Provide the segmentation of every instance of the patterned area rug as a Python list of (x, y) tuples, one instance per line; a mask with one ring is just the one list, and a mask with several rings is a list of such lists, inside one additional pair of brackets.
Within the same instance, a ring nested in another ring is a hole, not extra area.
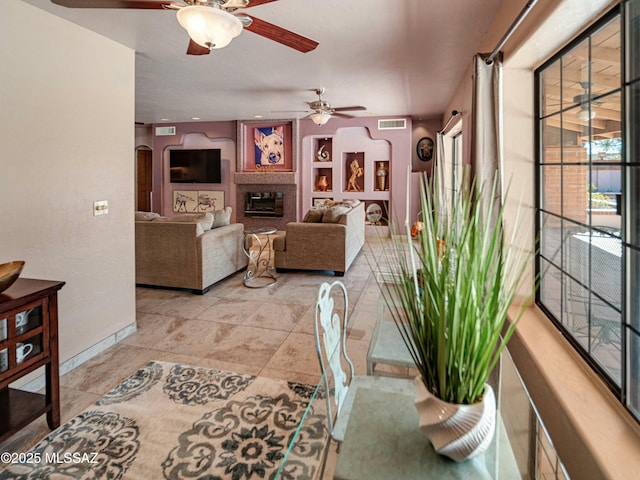
[[(143, 367), (82, 413), (51, 433), (30, 451), (21, 464), (13, 464), (0, 473), (1, 479), (207, 479), (274, 479), (313, 394), (314, 386), (190, 366), (153, 361)], [(327, 435), (325, 412), (325, 402), (314, 401), (278, 479), (312, 479), (318, 472)]]

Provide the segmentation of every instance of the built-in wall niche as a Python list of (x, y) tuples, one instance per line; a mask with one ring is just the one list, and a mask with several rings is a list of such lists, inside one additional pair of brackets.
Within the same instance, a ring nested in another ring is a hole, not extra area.
[(333, 192), (333, 171), (330, 167), (328, 168), (319, 168), (315, 169), (314, 190), (316, 192)]
[(390, 177), (390, 168), (389, 161), (374, 161), (374, 172), (375, 176), (374, 183), (374, 191), (389, 191)]
[(364, 152), (344, 152), (344, 177), (345, 181), (344, 190), (346, 192), (360, 192), (364, 191), (365, 161), (365, 156)]
[(332, 148), (333, 143), (332, 138), (328, 137), (316, 139), (315, 144), (315, 149), (314, 162), (330, 162), (333, 160), (332, 155), (333, 155)]
[[(228, 202), (221, 205), (216, 205), (216, 209), (223, 208), (228, 205), (232, 207), (232, 221), (237, 221), (235, 197), (235, 186), (232, 180), (232, 173), (234, 173), (236, 152), (235, 143), (231, 138), (210, 138), (204, 133), (193, 132), (184, 134), (183, 143), (175, 144), (169, 144), (162, 149), (162, 166), (163, 170), (161, 204), (159, 213), (170, 216), (174, 213), (175, 205), (174, 190), (194, 190), (194, 195), (200, 190), (224, 192), (224, 201)], [(195, 150), (206, 150), (216, 149), (220, 151), (220, 161), (219, 180), (215, 183), (171, 183), (171, 168), (170, 156), (172, 151)], [(197, 202), (200, 197), (195, 197)]]
[(377, 226), (388, 226), (389, 222), (389, 202), (386, 200), (364, 200), (365, 208), (365, 221), (366, 225)]

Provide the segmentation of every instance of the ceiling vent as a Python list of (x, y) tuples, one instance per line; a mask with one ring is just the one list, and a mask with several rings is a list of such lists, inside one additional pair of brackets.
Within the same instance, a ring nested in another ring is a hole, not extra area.
[(174, 126), (168, 126), (164, 127), (156, 127), (155, 132), (156, 136), (171, 136), (176, 135), (176, 127)]
[(406, 119), (379, 119), (378, 122), (378, 130), (386, 130), (403, 129), (407, 129), (407, 124)]

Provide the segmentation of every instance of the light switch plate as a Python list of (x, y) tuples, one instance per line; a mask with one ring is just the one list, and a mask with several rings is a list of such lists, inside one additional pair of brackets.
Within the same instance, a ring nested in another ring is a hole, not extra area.
[(103, 215), (109, 214), (108, 213), (108, 201), (104, 200), (105, 201), (94, 201), (93, 206), (94, 212), (94, 216)]

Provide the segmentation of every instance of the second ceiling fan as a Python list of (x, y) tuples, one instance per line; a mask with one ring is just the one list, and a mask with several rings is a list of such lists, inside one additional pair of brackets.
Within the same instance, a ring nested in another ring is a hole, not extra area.
[(351, 111), (364, 111), (367, 107), (362, 106), (332, 107), (330, 103), (322, 98), (322, 96), (325, 92), (325, 88), (319, 88), (314, 90), (318, 96), (318, 100), (312, 102), (308, 102), (308, 104), (313, 111), (309, 116), (312, 121), (318, 125), (323, 125), (327, 123), (329, 119), (333, 116), (345, 118), (353, 118), (354, 116), (342, 112)]
[(188, 33), (190, 37), (190, 43), (186, 54), (197, 55), (209, 54), (211, 50), (225, 47), (245, 29), (304, 53), (314, 50), (318, 46), (318, 42), (255, 17), (235, 11), (242, 9), (273, 2), (278, 0), (182, 0), (178, 1), (164, 0), (50, 0), (56, 4), (71, 8), (111, 8), (134, 9), (164, 9), (177, 10), (177, 18), (179, 23)]

